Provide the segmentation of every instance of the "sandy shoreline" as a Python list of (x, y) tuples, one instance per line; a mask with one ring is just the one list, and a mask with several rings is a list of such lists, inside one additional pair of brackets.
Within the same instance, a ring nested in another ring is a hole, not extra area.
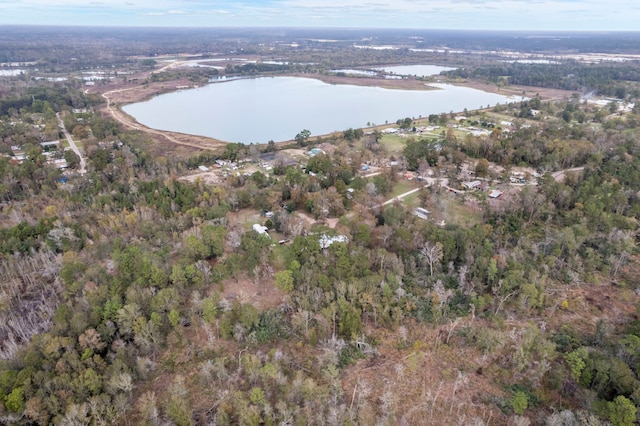
[[(339, 77), (334, 75), (314, 74), (303, 74), (286, 74), (291, 76), (316, 79), (331, 84), (342, 84), (403, 90), (439, 90), (429, 84), (433, 82), (416, 79), (401, 79), (403, 80), (363, 77)], [(507, 86), (501, 87), (494, 85), (477, 81), (443, 81), (445, 80), (432, 83), (457, 85), (506, 96), (517, 96), (534, 97), (539, 96), (542, 101), (557, 100), (572, 96), (572, 92), (563, 90), (533, 87), (523, 86)]]
[[(127, 104), (145, 101), (155, 96), (188, 88), (195, 88), (200, 86), (187, 79), (174, 80), (144, 84), (138, 83), (129, 84), (124, 82), (102, 86), (94, 91), (106, 99), (107, 103), (101, 110), (107, 114), (127, 128), (145, 132), (156, 142), (166, 145), (167, 143), (180, 145), (189, 150), (214, 150), (223, 148), (228, 142), (209, 137), (153, 129), (139, 123), (132, 117), (122, 111), (121, 107)], [(402, 90), (434, 90), (426, 81), (411, 79), (394, 80), (379, 78), (339, 77), (334, 75), (291, 73), (282, 75), (316, 79), (331, 84), (344, 84)], [(511, 86), (501, 87), (485, 83), (472, 81), (463, 82), (447, 82), (453, 84), (508, 96), (540, 97), (542, 101), (566, 99), (572, 94), (568, 91), (524, 86)], [(288, 144), (293, 141), (284, 141), (277, 144)], [(317, 138), (329, 135), (316, 135)], [(375, 126), (379, 128), (386, 126)]]
[(539, 97), (543, 101), (548, 101), (559, 100), (570, 97), (573, 92), (564, 90), (527, 86), (519, 86), (513, 85), (502, 87), (486, 83), (474, 81), (468, 81), (466, 82), (450, 82), (450, 84), (473, 88), (475, 89), (507, 96), (524, 96), (528, 98)]
[(148, 134), (155, 142), (163, 144), (170, 143), (197, 150), (213, 150), (223, 148), (227, 142), (213, 138), (176, 132), (153, 129), (140, 123), (120, 109), (125, 105), (144, 101), (159, 95), (179, 90), (198, 87), (188, 80), (173, 80), (175, 81), (152, 83), (145, 85), (129, 85), (125, 84), (104, 86), (109, 89), (99, 94), (106, 100), (106, 105), (100, 110), (127, 128), (142, 131)]

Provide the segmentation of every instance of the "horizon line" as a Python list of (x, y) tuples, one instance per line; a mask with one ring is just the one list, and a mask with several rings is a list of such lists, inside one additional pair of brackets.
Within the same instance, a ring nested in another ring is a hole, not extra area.
[(0, 28), (15, 27), (59, 28), (94, 29), (181, 29), (185, 30), (202, 29), (218, 30), (227, 29), (261, 30), (268, 29), (281, 30), (285, 29), (296, 30), (335, 30), (358, 31), (366, 30), (373, 31), (441, 31), (464, 32), (519, 33), (555, 33), (574, 34), (578, 33), (591, 34), (640, 34), (640, 30), (571, 30), (559, 29), (555, 30), (545, 29), (493, 29), (445, 28), (422, 28), (400, 27), (363, 27), (329, 26), (325, 27), (315, 26), (270, 26), (266, 25), (262, 26), (258, 25), (252, 26), (195, 26), (173, 25), (93, 25), (71, 24), (0, 24)]

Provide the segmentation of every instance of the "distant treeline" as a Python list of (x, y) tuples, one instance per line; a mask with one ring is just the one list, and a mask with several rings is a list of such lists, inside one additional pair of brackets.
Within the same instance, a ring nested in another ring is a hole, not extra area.
[(265, 63), (249, 63), (237, 66), (229, 65), (225, 68), (227, 73), (249, 73), (270, 72), (285, 71), (289, 71), (291, 67), (287, 64)]
[(452, 77), (485, 79), (495, 83), (506, 82), (510, 84), (542, 87), (585, 92), (595, 91), (597, 95), (612, 96), (623, 99), (628, 97), (634, 99), (640, 97), (640, 87), (630, 88), (627, 82), (640, 82), (640, 68), (635, 61), (618, 64), (604, 63), (587, 65), (575, 62), (555, 64), (533, 64), (511, 63), (474, 68), (462, 68), (442, 73)]
[(32, 112), (43, 113), (42, 109), (45, 102), (49, 103), (58, 111), (64, 107), (77, 108), (82, 108), (87, 106), (88, 98), (77, 95), (79, 94), (63, 87), (59, 88), (38, 87), (27, 90), (23, 95), (15, 97), (9, 97), (4, 99), (0, 99), (0, 116), (8, 115), (11, 109), (18, 111), (23, 108), (34, 108)]

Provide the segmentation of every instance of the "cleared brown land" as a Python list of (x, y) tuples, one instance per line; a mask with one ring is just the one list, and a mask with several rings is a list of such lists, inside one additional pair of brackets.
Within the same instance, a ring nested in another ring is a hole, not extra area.
[(529, 98), (539, 96), (542, 101), (560, 100), (571, 96), (573, 92), (564, 90), (538, 87), (512, 85), (501, 87), (494, 85), (477, 81), (467, 81), (463, 82), (456, 82), (452, 84), (469, 87), (488, 92), (509, 96), (524, 96)]
[[(343, 391), (349, 405), (358, 408), (361, 418), (380, 416), (379, 409), (388, 404), (393, 424), (421, 425), (486, 424), (511, 424), (509, 417), (498, 409), (496, 402), (508, 398), (500, 379), (520, 342), (519, 338), (509, 340), (507, 344), (498, 345), (495, 350), (484, 351), (464, 338), (465, 332), (475, 329), (494, 330), (498, 336), (516, 336), (534, 323), (545, 324), (557, 330), (564, 324), (570, 324), (585, 335), (592, 333), (599, 318), (608, 323), (616, 323), (616, 318), (634, 317), (635, 303), (630, 290), (620, 289), (611, 284), (591, 284), (572, 287), (547, 288), (550, 304), (539, 317), (523, 320), (509, 319), (501, 327), (471, 315), (431, 328), (407, 321), (402, 331), (385, 331), (370, 329), (379, 343), (377, 356), (359, 360), (344, 370)], [(638, 272), (637, 262), (625, 268), (624, 273)], [(561, 400), (561, 395), (549, 393), (549, 400)]]

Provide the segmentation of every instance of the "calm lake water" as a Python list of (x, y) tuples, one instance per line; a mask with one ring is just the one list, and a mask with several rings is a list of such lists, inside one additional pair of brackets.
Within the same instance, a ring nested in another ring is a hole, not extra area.
[(438, 75), (440, 72), (454, 70), (455, 68), (444, 67), (440, 66), (430, 65), (405, 65), (401, 66), (388, 66), (377, 68), (376, 69), (382, 70), (386, 72), (392, 73), (397, 75), (410, 76), (426, 77), (427, 76)]
[(394, 123), (398, 119), (408, 117), (425, 117), (430, 114), (471, 109), (520, 100), (469, 88), (437, 84), (438, 90), (416, 91), (382, 89), (384, 88), (327, 84), (315, 79), (291, 77), (263, 77), (210, 84), (202, 88), (186, 90), (162, 95), (145, 102), (125, 106), (123, 110), (145, 125), (155, 129), (207, 136), (229, 142), (256, 143), (291, 140), (303, 129), (308, 129), (313, 136), (376, 124)]

